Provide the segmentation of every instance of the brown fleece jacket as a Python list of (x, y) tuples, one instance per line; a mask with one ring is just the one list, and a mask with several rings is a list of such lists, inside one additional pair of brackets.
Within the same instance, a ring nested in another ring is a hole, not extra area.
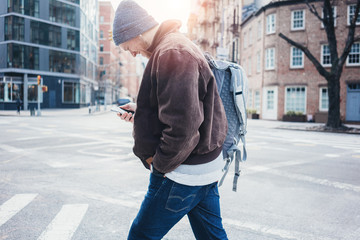
[(181, 23), (177, 21), (167, 21), (162, 24), (157, 32), (151, 45), (148, 50), (152, 54), (145, 69), (137, 100), (137, 108), (134, 120), (134, 135), (135, 143), (133, 151), (142, 161), (145, 167), (149, 168), (146, 158), (153, 157), (153, 166), (160, 172), (167, 173), (175, 169), (181, 164), (198, 164), (210, 162), (220, 154), (227, 131), (227, 123), (225, 113), (218, 93), (215, 79), (202, 53), (198, 47), (178, 31)]

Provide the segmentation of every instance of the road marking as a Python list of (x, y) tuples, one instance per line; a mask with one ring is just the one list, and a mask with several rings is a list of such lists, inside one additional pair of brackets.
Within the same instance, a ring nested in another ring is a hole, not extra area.
[(326, 186), (332, 187), (343, 190), (348, 190), (356, 192), (360, 192), (360, 186), (344, 183), (331, 181), (327, 179), (314, 178), (314, 177), (298, 174), (290, 173), (283, 171), (278, 170), (275, 168), (279, 168), (287, 166), (292, 166), (302, 164), (304, 164), (308, 162), (315, 162), (311, 159), (307, 160), (309, 161), (292, 161), (276, 163), (266, 166), (267, 165), (258, 166), (244, 167), (244, 175), (253, 174), (260, 172), (267, 172), (267, 173), (285, 177), (296, 180), (304, 181), (321, 185)]
[(44, 231), (38, 239), (39, 240), (70, 240), (81, 222), (88, 208), (88, 204), (74, 204), (72, 205), (64, 205), (60, 211), (57, 215)]
[(0, 226), (1, 226), (19, 212), (32, 201), (34, 200), (34, 198), (39, 194), (17, 194), (7, 201), (1, 205), (0, 206)]
[(333, 158), (337, 158), (341, 156), (337, 154), (325, 154), (325, 157)]
[(316, 144), (310, 143), (293, 143), (293, 145), (298, 146), (307, 146), (312, 147), (316, 146)]
[(25, 141), (32, 140), (43, 139), (46, 137), (42, 136), (37, 136), (35, 137), (27, 137), (17, 138), (16, 141)]
[(123, 206), (128, 208), (137, 209), (140, 207), (141, 202), (141, 198), (133, 198), (129, 193), (125, 193), (115, 198), (110, 197), (100, 194), (91, 192), (87, 192), (76, 190), (77, 191), (69, 190), (62, 190), (62, 192), (66, 192), (67, 193), (81, 195), (87, 198), (89, 198), (113, 204)]
[(21, 131), (18, 129), (7, 129), (6, 132), (13, 133), (17, 133)]
[(0, 164), (5, 164), (11, 162), (20, 158), (26, 155), (26, 153), (22, 153), (24, 154), (18, 155), (8, 160), (2, 161), (0, 161)]
[(8, 152), (16, 153), (21, 152), (23, 152), (23, 149), (18, 148), (10, 146), (11, 145), (0, 144), (0, 148)]
[(277, 236), (284, 239), (297, 239), (316, 240), (332, 240), (329, 238), (311, 234), (293, 231), (289, 231), (268, 226), (263, 226), (255, 223), (247, 222), (242, 222), (237, 220), (225, 218), (223, 218), (223, 223), (229, 225), (235, 226), (235, 227), (248, 229), (252, 231), (261, 232), (261, 233), (270, 235)]
[(100, 144), (103, 142), (98, 142), (98, 141), (96, 142), (89, 142), (73, 144), (56, 145), (52, 146), (39, 147), (35, 148), (32, 148), (30, 149), (36, 151), (41, 150), (53, 149), (60, 148), (71, 148), (83, 146), (96, 145)]

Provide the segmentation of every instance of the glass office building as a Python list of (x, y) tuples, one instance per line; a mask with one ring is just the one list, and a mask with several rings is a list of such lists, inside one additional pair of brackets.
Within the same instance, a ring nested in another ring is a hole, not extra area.
[(40, 100), (43, 108), (73, 108), (94, 104), (94, 92), (98, 87), (97, 79), (98, 29), (98, 0), (2, 0), (0, 6), (0, 110), (15, 109), (16, 101), (19, 97), (24, 104), (24, 109), (35, 108), (37, 101), (37, 75), (41, 75), (44, 85), (48, 86), (48, 92), (42, 93)]

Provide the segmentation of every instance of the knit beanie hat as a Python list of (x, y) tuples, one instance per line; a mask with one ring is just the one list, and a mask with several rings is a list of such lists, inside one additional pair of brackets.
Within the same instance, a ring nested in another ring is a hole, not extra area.
[(116, 45), (118, 45), (134, 38), (140, 35), (154, 27), (158, 24), (153, 17), (148, 14), (145, 9), (139, 6), (135, 1), (131, 0), (123, 0), (119, 5), (116, 11), (114, 20), (113, 25), (113, 39)]

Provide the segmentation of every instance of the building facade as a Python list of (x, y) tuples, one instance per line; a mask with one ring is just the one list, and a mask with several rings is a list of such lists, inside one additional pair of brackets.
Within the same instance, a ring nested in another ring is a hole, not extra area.
[[(292, 46), (278, 36), (281, 32), (287, 37), (307, 46), (310, 51), (326, 69), (330, 70), (331, 64), (330, 55), (325, 30), (318, 18), (311, 13), (304, 1), (281, 1), (268, 4), (244, 20), (241, 25), (241, 38), (242, 42), (241, 53), (241, 64), (246, 70), (249, 80), (249, 95), (248, 108), (256, 110), (263, 119), (281, 120), (286, 113), (293, 112), (299, 112), (307, 116), (307, 120), (314, 120), (320, 122), (326, 121), (327, 117), (328, 105), (327, 81), (319, 74), (311, 61), (307, 59), (302, 51)], [(356, 42), (352, 47), (340, 80), (341, 94), (340, 112), (342, 121), (360, 121), (360, 42)], [(354, 13), (356, 1), (337, 1), (333, 8), (336, 15), (335, 27), (338, 44), (339, 55), (345, 45), (350, 20)], [(321, 2), (313, 1), (316, 7), (321, 14), (322, 11)], [(359, 36), (360, 30), (360, 17), (354, 34)]]
[(145, 65), (144, 60), (141, 56), (134, 57), (128, 52), (120, 50), (122, 49), (116, 46), (112, 39), (112, 27), (115, 15), (114, 9), (110, 1), (99, 2), (99, 11), (100, 9), (99, 18), (99, 70), (99, 92), (100, 98), (108, 104), (115, 102), (119, 98), (129, 97), (135, 99), (137, 95)]
[(42, 93), (40, 99), (42, 108), (71, 108), (85, 106), (94, 102), (95, 98), (94, 91), (98, 89), (97, 76), (98, 34), (98, 0), (26, 0), (20, 1), (14, 0), (2, 1), (0, 8), (0, 32), (5, 33), (0, 35), (0, 109), (15, 109), (15, 102), (19, 97), (23, 103), (24, 109), (35, 108), (37, 101), (37, 76), (40, 75), (42, 79), (42, 85), (48, 86), (48, 92)]
[(193, 10), (188, 21), (188, 37), (201, 47), (202, 50), (208, 52), (213, 56), (217, 58), (239, 63), (239, 48), (240, 44), (239, 31), (241, 15), (241, 0), (199, 0)]
[(112, 25), (115, 15), (114, 9), (110, 1), (105, 2), (101, 1), (99, 4), (99, 69), (98, 67), (99, 90), (97, 93), (97, 100), (100, 100), (100, 102), (106, 102), (106, 104), (110, 104), (114, 102), (119, 98), (120, 94), (121, 83), (120, 78), (120, 55), (119, 51), (112, 40)]

